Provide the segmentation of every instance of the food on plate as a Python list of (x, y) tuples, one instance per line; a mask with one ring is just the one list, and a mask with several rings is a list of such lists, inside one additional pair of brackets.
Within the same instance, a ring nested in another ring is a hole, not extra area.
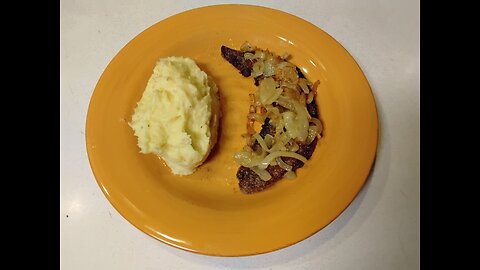
[[(247, 118), (247, 133), (243, 135), (246, 141), (245, 147), (239, 152), (235, 153), (234, 158), (240, 166), (236, 174), (240, 189), (244, 193), (249, 194), (261, 191), (273, 185), (284, 177), (290, 179), (295, 178), (297, 169), (303, 166), (312, 155), (323, 130), (315, 100), (316, 90), (320, 82), (311, 83), (303, 74), (299, 68), (286, 59), (290, 56), (286, 54), (279, 56), (267, 50), (258, 49), (246, 41), (238, 51), (222, 45), (221, 50), (222, 57), (235, 67), (245, 77), (253, 77), (257, 89), (256, 93), (250, 94), (250, 106)], [(255, 123), (262, 123), (260, 131), (255, 130)]]
[(219, 120), (221, 116), (218, 88), (212, 79), (198, 67), (193, 59), (173, 56), (164, 58), (158, 60), (141, 98), (134, 111), (130, 125), (138, 139), (138, 146), (143, 154), (152, 153), (162, 158), (174, 174), (181, 175), (192, 174), (206, 159), (217, 140)]

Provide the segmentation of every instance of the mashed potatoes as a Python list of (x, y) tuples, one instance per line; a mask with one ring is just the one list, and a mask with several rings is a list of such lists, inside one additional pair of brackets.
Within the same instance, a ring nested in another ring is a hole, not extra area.
[(217, 86), (196, 64), (192, 59), (183, 57), (167, 57), (158, 61), (149, 80), (142, 97), (134, 111), (130, 125), (138, 139), (138, 145), (142, 154), (152, 153), (161, 157), (167, 164), (174, 174), (183, 175), (191, 174), (205, 160), (213, 146), (216, 142), (220, 110)]

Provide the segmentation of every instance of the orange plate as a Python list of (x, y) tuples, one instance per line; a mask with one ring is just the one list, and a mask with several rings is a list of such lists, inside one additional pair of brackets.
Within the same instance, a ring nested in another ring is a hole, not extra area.
[[(373, 95), (366, 79), (356, 62), (342, 46), (322, 30), (299, 18), (279, 11), (262, 7), (245, 5), (219, 5), (190, 10), (165, 19), (144, 31), (130, 42), (115, 56), (102, 75), (91, 98), (86, 125), (86, 145), (91, 166), (100, 187), (113, 206), (132, 224), (150, 236), (178, 248), (207, 255), (236, 256), (263, 253), (291, 245), (310, 236), (334, 220), (352, 201), (366, 180), (376, 152), (378, 129), (377, 115)], [(242, 135), (246, 130), (246, 115), (248, 111), (248, 94), (256, 89), (251, 78), (245, 78), (220, 56), (221, 45), (237, 48), (245, 41), (280, 54), (286, 51), (292, 55), (291, 61), (302, 69), (311, 82), (320, 79), (317, 100), (324, 127), (324, 135), (307, 165), (298, 171), (296, 180), (282, 180), (266, 191), (252, 195), (245, 195), (239, 191), (235, 175), (238, 167), (233, 160), (233, 153), (243, 147)], [(219, 142), (209, 158), (194, 174), (184, 177), (174, 176), (162, 161), (154, 155), (140, 155), (134, 134), (128, 123), (158, 59), (166, 56), (185, 56), (195, 59), (200, 67), (213, 77), (220, 89), (223, 116)]]

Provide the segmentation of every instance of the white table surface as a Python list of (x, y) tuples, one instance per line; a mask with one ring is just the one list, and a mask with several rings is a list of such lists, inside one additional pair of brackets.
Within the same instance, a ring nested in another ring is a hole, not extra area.
[(366, 185), (351, 205), (331, 224), (305, 241), (272, 253), (248, 257), (226, 258), (198, 255), (176, 249), (151, 238), (131, 225), (109, 203), (97, 185), (89, 165), (85, 148), (84, 127), (89, 100), (97, 81), (107, 64), (126, 43), (146, 28), (167, 17), (195, 7), (223, 3), (231, 3), (235, 1), (188, 1), (184, 0), (166, 1), (140, 0), (136, 1), (118, 0), (63, 0), (61, 4), (61, 181), (60, 207), (61, 269), (300, 269), (419, 269), (419, 4), (419, 0), (305, 1), (240, 1), (236, 3), (259, 4), (289, 12), (313, 23), (334, 37), (352, 54), (362, 68), (372, 87), (378, 108), (380, 125), (380, 139), (375, 168)]

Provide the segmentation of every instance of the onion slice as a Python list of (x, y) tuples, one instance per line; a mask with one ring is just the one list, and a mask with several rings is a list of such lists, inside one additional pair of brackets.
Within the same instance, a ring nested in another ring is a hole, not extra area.
[(317, 134), (319, 134), (320, 135), (323, 130), (323, 126), (320, 120), (316, 118), (311, 117), (310, 122), (314, 123), (317, 128)]
[(278, 157), (275, 159), (278, 165), (283, 169), (287, 171), (291, 171), (292, 170), (292, 166), (287, 164), (283, 161), (281, 157)]
[(269, 154), (262, 160), (258, 166), (258, 167), (263, 169), (267, 168), (271, 161), (276, 158), (279, 157), (283, 157), (281, 156), (295, 158), (305, 163), (307, 162), (307, 159), (303, 156), (297, 153), (288, 151), (276, 151)]
[(293, 171), (289, 171), (285, 173), (284, 176), (286, 178), (291, 180), (296, 178), (296, 173)]
[(253, 135), (254, 137), (258, 142), (264, 151), (269, 152), (270, 152), (270, 150), (267, 146), (266, 143), (262, 137), (261, 137), (258, 133)]
[(272, 177), (269, 172), (264, 169), (261, 169), (257, 167), (251, 167), (250, 169), (258, 175), (261, 179), (261, 180), (266, 181), (270, 180)]

